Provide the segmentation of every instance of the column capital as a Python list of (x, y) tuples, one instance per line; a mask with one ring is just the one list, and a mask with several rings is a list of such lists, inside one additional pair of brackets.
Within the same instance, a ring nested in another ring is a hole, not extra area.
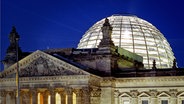
[(171, 96), (172, 97), (176, 98), (177, 97), (177, 93), (178, 93), (177, 89), (170, 89), (169, 92)]
[(50, 91), (46, 90), (42, 93), (47, 96), (49, 95), (49, 92)]
[(99, 97), (101, 94), (101, 89), (99, 88), (90, 88), (90, 96), (93, 97)]
[(28, 90), (32, 93), (37, 93), (39, 91), (35, 88), (31, 88)]
[(136, 90), (130, 90), (130, 93), (133, 98), (136, 98), (139, 92)]
[(78, 97), (82, 95), (82, 89), (73, 89), (73, 91), (76, 95)]
[(65, 91), (67, 95), (72, 95), (73, 91), (73, 89), (71, 88), (66, 88)]
[(12, 98), (16, 98), (16, 90), (15, 90), (13, 91), (12, 91), (9, 93), (11, 97)]
[(20, 94), (21, 96), (27, 93), (25, 92), (27, 91), (22, 90), (21, 89)]
[(114, 90), (114, 97), (118, 97), (120, 92), (118, 91), (120, 90)]
[(5, 90), (0, 90), (0, 95), (1, 97), (5, 97), (7, 93)]
[(89, 87), (83, 87), (82, 89), (83, 93), (89, 93), (90, 91)]
[(158, 93), (158, 91), (156, 90), (150, 90), (149, 92), (152, 98), (156, 98)]
[(56, 93), (56, 89), (54, 88), (49, 88), (47, 91), (52, 95), (54, 95)]

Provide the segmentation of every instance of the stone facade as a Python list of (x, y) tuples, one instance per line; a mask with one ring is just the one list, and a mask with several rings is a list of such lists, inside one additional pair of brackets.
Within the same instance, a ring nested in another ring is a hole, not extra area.
[[(162, 100), (168, 101), (168, 104), (183, 104), (180, 102), (184, 101), (184, 76), (157, 77), (130, 78), (118, 78), (108, 77), (104, 78), (92, 75), (71, 75), (66, 76), (59, 76), (25, 77), (20, 77), (20, 87), (21, 95), (20, 93), (21, 104), (38, 104), (40, 102), (39, 104), (46, 104), (50, 101), (50, 104), (75, 104), (74, 101), (77, 104), (142, 104), (143, 101), (148, 102), (148, 104), (161, 104)], [(1, 78), (0, 97), (1, 104), (16, 104), (16, 89), (15, 78)], [(60, 103), (56, 102), (56, 93), (60, 94)], [(42, 96), (42, 100), (38, 101), (38, 97)], [(75, 98), (73, 98), (73, 94), (76, 94)], [(49, 101), (47, 96), (51, 96)], [(130, 102), (128, 103), (122, 103), (124, 102)], [(67, 100), (66, 98), (67, 95)]]

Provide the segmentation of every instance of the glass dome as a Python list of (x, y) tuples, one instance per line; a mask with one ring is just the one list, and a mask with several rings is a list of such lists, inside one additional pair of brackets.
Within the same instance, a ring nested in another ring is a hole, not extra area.
[[(143, 56), (143, 61), (145, 69), (146, 68), (152, 68), (153, 60), (157, 61), (156, 62), (157, 68), (171, 68), (173, 64), (173, 60), (175, 59), (174, 55), (170, 46), (166, 39), (160, 31), (150, 23), (136, 16), (128, 15), (125, 16), (121, 15), (113, 15), (109, 17), (106, 17), (110, 20), (109, 21), (113, 28), (112, 33), (112, 39), (115, 45), (116, 46), (121, 47), (127, 50), (137, 54)], [(101, 28), (104, 22), (105, 18), (104, 18), (93, 25), (83, 36), (78, 45), (78, 49), (87, 48), (97, 48), (102, 38), (102, 35)]]

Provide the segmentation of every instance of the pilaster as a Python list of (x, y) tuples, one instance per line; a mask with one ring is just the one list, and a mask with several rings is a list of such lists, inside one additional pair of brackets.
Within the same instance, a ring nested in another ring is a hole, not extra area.
[(44, 104), (48, 104), (48, 100), (49, 92), (50, 91), (46, 90), (42, 93), (43, 95), (43, 100)]
[(170, 89), (170, 91), (169, 91), (171, 96), (171, 100), (170, 104), (177, 104), (177, 89)]
[(31, 100), (31, 104), (37, 104), (38, 102), (38, 97), (37, 99), (38, 94), (37, 89), (33, 89), (35, 88), (31, 89), (30, 88)]
[(73, 93), (72, 88), (67, 88), (66, 91), (68, 99), (67, 98), (68, 102), (67, 100), (68, 104), (73, 104)]
[(157, 104), (158, 100), (157, 102), (157, 94), (158, 94), (157, 90), (150, 90), (149, 93), (150, 91), (151, 99), (151, 104)]
[(83, 87), (85, 88), (82, 88), (83, 93), (82, 96), (82, 100), (83, 104), (90, 104), (90, 94), (89, 96), (90, 91), (88, 87)]
[(74, 89), (74, 93), (76, 94), (76, 104), (82, 104), (82, 90), (80, 89)]
[(132, 103), (130, 104), (138, 104), (138, 98), (137, 94), (138, 96), (138, 91), (136, 90), (131, 90), (130, 93), (132, 97)]
[(55, 104), (56, 103), (55, 99), (56, 101), (55, 97), (55, 93), (56, 95), (55, 90), (56, 89), (49, 89), (50, 94), (51, 98), (51, 104)]
[(66, 104), (66, 92), (63, 90), (59, 92), (61, 99), (61, 104)]
[(11, 104), (16, 104), (16, 90), (12, 91), (10, 93), (11, 100)]
[(6, 96), (7, 92), (4, 90), (0, 90), (1, 103), (2, 104), (6, 104)]
[(116, 90), (114, 92), (114, 103), (117, 104), (118, 104), (119, 100), (119, 92), (120, 91)]
[(90, 88), (90, 104), (100, 104), (101, 90), (102, 89), (96, 88)]

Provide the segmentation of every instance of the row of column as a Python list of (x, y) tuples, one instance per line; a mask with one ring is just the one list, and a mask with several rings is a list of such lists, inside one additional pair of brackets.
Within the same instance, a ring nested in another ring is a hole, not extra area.
[[(75, 100), (76, 104), (99, 104), (100, 98), (101, 90), (100, 90), (96, 88), (90, 88), (86, 87), (78, 89), (80, 88), (75, 89), (69, 88), (61, 88), (53, 89), (55, 88), (45, 89), (37, 89), (33, 88), (27, 89), (22, 89), (20, 92), (20, 104), (49, 104), (48, 98), (50, 95), (50, 104), (56, 104), (56, 93), (60, 95), (61, 100), (60, 104), (73, 104), (74, 99)], [(0, 93), (0, 104), (16, 104), (16, 90), (10, 91), (1, 90)], [(73, 93), (76, 95), (75, 98), (73, 98)], [(38, 94), (41, 97), (39, 98), (38, 99)], [(39, 100), (41, 101), (38, 101)]]

